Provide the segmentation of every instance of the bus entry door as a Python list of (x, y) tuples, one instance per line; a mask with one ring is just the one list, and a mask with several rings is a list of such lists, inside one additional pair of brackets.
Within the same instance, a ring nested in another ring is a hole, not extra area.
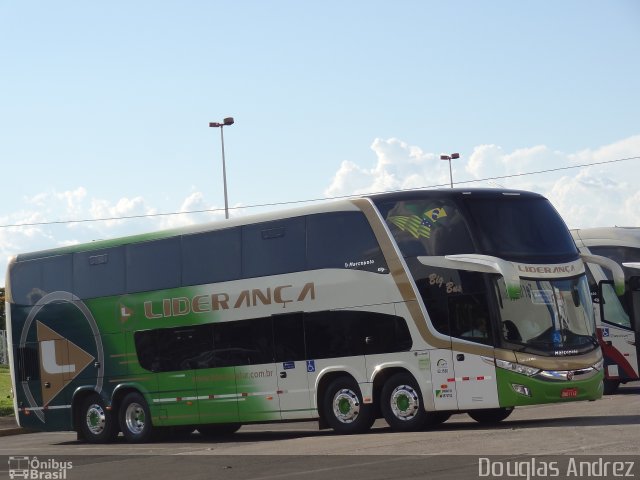
[(303, 319), (303, 314), (299, 312), (289, 314), (273, 315), (273, 320), (276, 368), (280, 414), (283, 420), (312, 418), (315, 411), (312, 407), (309, 385), (309, 377), (315, 370), (315, 361), (306, 361)]
[(500, 406), (498, 398), (496, 377), (495, 372), (495, 366), (484, 360), (482, 355), (465, 352), (457, 351), (455, 343), (452, 352), (453, 362), (454, 378), (457, 394), (457, 405), (459, 410), (464, 410), (484, 408), (496, 408)]
[(449, 349), (437, 349), (430, 351), (431, 376), (432, 380), (434, 405), (436, 411), (457, 410), (456, 387), (454, 370), (452, 356), (452, 351)]

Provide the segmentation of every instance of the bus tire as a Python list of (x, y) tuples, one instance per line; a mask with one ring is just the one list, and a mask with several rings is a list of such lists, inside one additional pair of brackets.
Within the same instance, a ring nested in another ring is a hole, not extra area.
[(416, 381), (410, 373), (397, 373), (390, 378), (384, 385), (381, 394), (381, 409), (384, 417), (392, 430), (399, 431), (417, 431), (424, 427), (427, 417), (427, 413), (424, 409), (423, 401), (420, 389)]
[(338, 377), (330, 383), (325, 393), (324, 398), (322, 403), (324, 416), (329, 426), (336, 432), (342, 434), (352, 434), (363, 433), (370, 429), (375, 419), (372, 404), (364, 404), (360, 388), (355, 380), (349, 377)]
[(199, 426), (197, 429), (200, 434), (205, 437), (210, 438), (214, 438), (223, 436), (230, 435), (236, 432), (240, 429), (241, 425), (240, 423), (231, 423), (227, 424), (211, 424)]
[(116, 437), (118, 433), (115, 416), (112, 411), (108, 409), (105, 402), (100, 395), (94, 393), (83, 400), (81, 404), (79, 423), (80, 433), (84, 440), (90, 443), (108, 443), (113, 441)]
[(615, 394), (621, 382), (617, 380), (604, 379), (603, 384), (603, 394), (606, 395), (611, 395)]
[(476, 421), (482, 424), (495, 424), (500, 422), (510, 416), (514, 409), (512, 406), (507, 408), (503, 408), (483, 409), (471, 411), (467, 412), (470, 417)]
[(154, 428), (152, 424), (150, 412), (147, 404), (143, 396), (137, 392), (131, 392), (125, 396), (120, 406), (119, 416), (120, 428), (127, 442), (132, 443), (143, 443), (149, 441), (152, 437)]

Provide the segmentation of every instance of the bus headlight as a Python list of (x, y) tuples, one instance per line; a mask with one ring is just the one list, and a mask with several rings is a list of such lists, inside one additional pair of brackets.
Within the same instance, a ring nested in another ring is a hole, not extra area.
[(593, 365), (593, 368), (598, 371), (600, 371), (603, 369), (604, 363), (604, 357), (597, 362), (597, 363)]
[(495, 360), (497, 367), (512, 371), (521, 374), (528, 376), (532, 376), (538, 373), (540, 369), (511, 362), (498, 359)]

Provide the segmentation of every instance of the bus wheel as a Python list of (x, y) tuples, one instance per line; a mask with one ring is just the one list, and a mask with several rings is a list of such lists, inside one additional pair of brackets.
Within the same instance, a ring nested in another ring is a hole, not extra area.
[(420, 429), (424, 426), (426, 419), (426, 412), (423, 406), (421, 392), (413, 376), (407, 373), (399, 373), (392, 376), (385, 384), (381, 393), (381, 408), (385, 419), (391, 428), (398, 431), (415, 431)]
[(228, 424), (212, 424), (199, 426), (197, 429), (200, 434), (205, 437), (209, 438), (222, 437), (220, 436), (230, 435), (236, 432), (241, 428), (241, 424), (237, 423), (232, 423)]
[(363, 403), (360, 389), (357, 383), (351, 377), (340, 377), (331, 382), (324, 395), (323, 405), (324, 415), (327, 422), (332, 429), (338, 433), (347, 434), (363, 433), (369, 429), (375, 420), (372, 405), (367, 405)]
[(120, 407), (120, 428), (126, 440), (131, 443), (142, 443), (151, 439), (153, 432), (151, 417), (147, 404), (142, 395), (136, 392), (133, 392), (126, 395), (123, 400)]
[(118, 429), (116, 425), (115, 419), (112, 411), (108, 410), (104, 401), (98, 394), (93, 394), (82, 401), (81, 408), (79, 426), (82, 435), (87, 442), (92, 443), (105, 443), (113, 441), (118, 433)]
[(513, 411), (513, 406), (508, 408), (502, 408), (484, 409), (467, 412), (470, 417), (476, 421), (483, 424), (493, 424), (498, 423), (507, 418)]
[(606, 379), (603, 382), (604, 388), (603, 393), (606, 395), (610, 395), (615, 394), (620, 384), (620, 381), (616, 380), (612, 380)]

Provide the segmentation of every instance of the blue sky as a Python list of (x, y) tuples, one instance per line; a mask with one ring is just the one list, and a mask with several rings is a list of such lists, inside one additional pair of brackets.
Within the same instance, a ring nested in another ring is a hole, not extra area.
[[(461, 152), (452, 172), (457, 182), (640, 156), (640, 61), (640, 4), (635, 0), (538, 2), (488, 1), (227, 1), (44, 2), (0, 0), (0, 162), (3, 179), (0, 197), (0, 270), (15, 253), (223, 218), (223, 212), (128, 220), (14, 227), (8, 225), (223, 208), (219, 131), (207, 124), (232, 115), (237, 123), (224, 129), (230, 203), (236, 216), (260, 211), (255, 205), (448, 183), (448, 166), (438, 158), (441, 152)], [(640, 225), (640, 159), (495, 181), (505, 187), (530, 189), (547, 195), (571, 227)], [(497, 184), (482, 180), (470, 185), (488, 188)]]

